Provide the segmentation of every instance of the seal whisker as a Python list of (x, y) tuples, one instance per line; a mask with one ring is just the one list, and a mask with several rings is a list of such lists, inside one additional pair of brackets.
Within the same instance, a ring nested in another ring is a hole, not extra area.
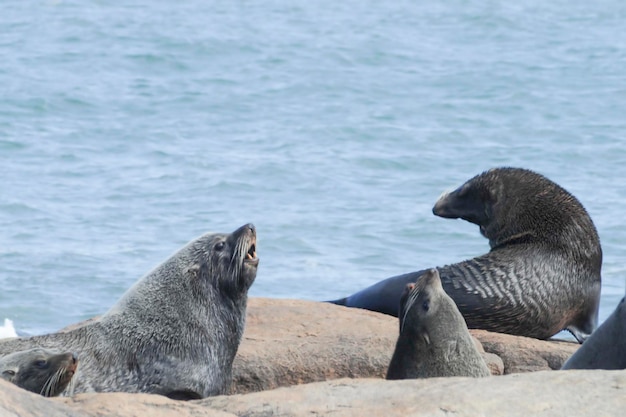
[(53, 389), (57, 384), (61, 373), (63, 371), (61, 367), (49, 376), (44, 384), (40, 393), (42, 395), (48, 397), (50, 397), (52, 393)]
[(404, 308), (404, 314), (402, 318), (400, 331), (402, 332), (404, 329), (404, 327), (406, 320), (407, 315), (411, 309), (419, 295), (420, 291), (415, 287), (409, 292), (409, 297), (406, 302)]
[(68, 396), (73, 396), (74, 394), (74, 390), (76, 383), (77, 378), (78, 380), (78, 374), (80, 371), (77, 367), (76, 370), (75, 369), (74, 374), (70, 381), (70, 382), (66, 390)]
[(29, 391), (48, 397), (59, 395), (70, 382), (72, 374), (68, 374), (66, 379), (64, 376), (69, 366), (74, 366), (69, 364), (67, 359), (71, 353), (57, 353), (56, 351), (40, 348), (30, 348), (32, 349), (20, 350), (0, 357), (0, 375), (4, 375), (5, 370), (13, 371), (12, 378), (8, 380), (18, 386)]

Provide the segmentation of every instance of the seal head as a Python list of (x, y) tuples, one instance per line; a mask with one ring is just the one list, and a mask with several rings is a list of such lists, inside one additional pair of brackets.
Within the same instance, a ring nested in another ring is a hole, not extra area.
[(400, 331), (393, 356), (388, 368), (387, 379), (398, 379), (455, 376), (481, 377), (490, 375), (489, 369), (477, 349), (461, 314), (453, 301), (443, 290), (437, 269), (429, 269), (416, 282), (408, 284), (401, 298), (399, 319)]
[(58, 396), (68, 387), (77, 369), (78, 363), (77, 356), (70, 352), (61, 353), (39, 348), (35, 348), (13, 353), (0, 358), (0, 377), (26, 390), (48, 397)]

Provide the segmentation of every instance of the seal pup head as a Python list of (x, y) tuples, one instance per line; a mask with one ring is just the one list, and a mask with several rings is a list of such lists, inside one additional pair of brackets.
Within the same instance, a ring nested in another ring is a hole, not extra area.
[(433, 268), (426, 271), (413, 283), (407, 284), (400, 303), (399, 316), (400, 331), (395, 350), (387, 371), (387, 379), (397, 379), (454, 376), (468, 376), (479, 377), (491, 375), (488, 368), (476, 348), (463, 317), (454, 302), (443, 289), (438, 270)]
[[(59, 396), (73, 381), (73, 377), (77, 369), (78, 363), (77, 356), (70, 352), (60, 353), (40, 348), (36, 348), (23, 351), (15, 352), (0, 358), (0, 377), (20, 387), (47, 397)], [(71, 385), (69, 391), (72, 392)]]

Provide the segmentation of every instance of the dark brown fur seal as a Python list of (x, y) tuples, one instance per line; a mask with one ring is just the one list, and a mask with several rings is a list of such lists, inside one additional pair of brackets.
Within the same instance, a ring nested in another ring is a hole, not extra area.
[[(495, 168), (472, 178), (456, 190), (441, 197), (433, 209), (434, 214), (447, 218), (460, 218), (478, 225), (482, 234), (489, 240), (491, 249), (487, 254), (462, 262), (438, 268), (445, 291), (454, 299), (469, 327), (542, 339), (546, 339), (563, 329), (567, 329), (581, 342), (596, 328), (601, 284), (602, 251), (596, 228), (585, 209), (576, 198), (558, 185), (541, 175), (528, 170), (516, 168)], [(390, 278), (343, 299), (332, 301), (337, 304), (368, 309), (398, 316), (399, 300), (405, 285), (414, 281), (424, 271), (420, 271)]]
[(231, 382), (232, 364), (243, 334), (248, 290), (256, 276), (258, 261), (256, 254), (256, 232), (253, 225), (247, 224), (230, 234), (206, 234), (192, 241), (140, 280), (100, 319), (68, 332), (0, 341), (0, 355), (39, 346), (53, 349), (76, 352), (81, 359), (81, 369), (76, 378), (75, 392), (139, 392), (160, 394), (176, 399), (197, 399), (228, 392)]
[(591, 335), (582, 345), (563, 365), (561, 369), (565, 370), (570, 369), (605, 369), (609, 370), (626, 369), (626, 298), (622, 298), (616, 309)]
[(15, 352), (0, 358), (0, 377), (24, 389), (49, 397), (57, 396), (63, 392), (70, 383), (76, 371), (78, 363), (76, 356), (72, 352), (61, 353), (39, 348), (35, 348), (24, 351)]
[(392, 358), (387, 371), (386, 379), (403, 379), (458, 376), (479, 377), (489, 376), (490, 372), (472, 339), (464, 319), (452, 299), (447, 295), (442, 287), (438, 271), (430, 268), (413, 284), (408, 284), (401, 299), (399, 320), (400, 324), (400, 332)]

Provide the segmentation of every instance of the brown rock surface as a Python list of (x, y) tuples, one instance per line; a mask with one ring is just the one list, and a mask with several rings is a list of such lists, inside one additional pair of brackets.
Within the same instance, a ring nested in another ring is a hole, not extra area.
[(68, 408), (63, 404), (53, 402), (48, 399), (20, 388), (0, 378), (0, 416), (5, 417), (64, 417), (82, 417), (87, 415), (79, 411), (75, 411)]
[(303, 385), (244, 395), (214, 397), (199, 401), (204, 405), (248, 417), (291, 416), (402, 416), (510, 416), (549, 416), (554, 417), (599, 416), (623, 416), (626, 405), (626, 371), (544, 371), (540, 372), (477, 379), (463, 378), (439, 378), (415, 380), (389, 381), (370, 379), (351, 380), (345, 379)]
[[(325, 303), (297, 300), (249, 298), (247, 321), (243, 339), (233, 366), (233, 394), (272, 389), (278, 387), (346, 377), (357, 378), (375, 377), (384, 378), (388, 364), (394, 349), (398, 333), (398, 318), (382, 314)], [(565, 342), (544, 341), (477, 330), (471, 330), (472, 334), (481, 342), (486, 352), (484, 357), (493, 374), (509, 373), (556, 369), (578, 348), (577, 344)]]
[(143, 394), (109, 393), (87, 394), (81, 394), (71, 398), (46, 398), (22, 389), (0, 379), (0, 417), (143, 417), (234, 417), (235, 415), (192, 402), (186, 402), (174, 401), (162, 396)]
[(168, 417), (224, 417), (243, 416), (252, 417), (329, 415), (338, 416), (478, 416), (520, 416), (587, 417), (622, 416), (626, 405), (626, 371), (577, 371), (546, 371), (486, 378), (438, 378), (417, 380), (387, 381), (380, 379), (343, 379), (295, 386), (268, 391), (230, 396), (214, 397), (199, 401), (179, 402), (155, 395), (117, 393), (95, 394), (81, 394), (73, 398), (46, 398), (20, 389), (0, 380), (0, 416), (23, 417), (134, 417), (145, 416)]
[(504, 364), (504, 374), (527, 372), (533, 372), (543, 370), (558, 370), (567, 359), (577, 350), (580, 345), (575, 342), (560, 341), (552, 340), (546, 341), (530, 338), (490, 332), (482, 330), (471, 330), (471, 332), (482, 344), (485, 350), (500, 357)]

